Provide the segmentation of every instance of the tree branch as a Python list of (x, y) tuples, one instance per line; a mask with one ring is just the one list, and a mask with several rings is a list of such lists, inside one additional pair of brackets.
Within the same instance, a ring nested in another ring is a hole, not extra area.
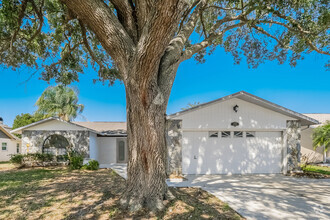
[(252, 27), (261, 33), (273, 39), (283, 48), (285, 48), (285, 46), (279, 39), (265, 31), (264, 29), (258, 26), (254, 25), (252, 25)]
[(89, 53), (91, 57), (100, 67), (101, 68), (105, 69), (108, 68), (104, 66), (102, 62), (98, 59), (97, 58), (90, 46), (88, 42), (87, 35), (87, 31), (83, 23), (79, 19), (79, 22), (81, 29), (83, 41), (83, 43), (85, 47)]
[(180, 62), (189, 59), (195, 54), (209, 46), (213, 43), (213, 41), (219, 38), (223, 37), (224, 34), (229, 30), (240, 27), (244, 26), (246, 24), (246, 20), (241, 22), (227, 27), (219, 33), (216, 33), (210, 34), (210, 36), (202, 41), (202, 42), (195, 44), (186, 49), (183, 53), (181, 57)]
[(42, 10), (41, 10), (43, 6), (44, 2), (44, 0), (43, 0), (39, 10), (38, 8), (33, 0), (30, 0), (33, 8), (37, 15), (39, 19), (39, 21), (40, 23), (38, 28), (32, 36), (26, 41), (30, 42), (34, 40), (41, 32), (41, 31), (43, 24), (44, 20)]
[(22, 7), (20, 11), (18, 16), (18, 20), (17, 23), (18, 23), (16, 31), (14, 32), (11, 38), (10, 47), (11, 52), (13, 49), (13, 44), (16, 39), (17, 36), (20, 30), (20, 28), (22, 24), (25, 13), (27, 6), (28, 0), (24, 0), (22, 3)]
[(137, 25), (137, 21), (135, 15), (135, 9), (133, 3), (129, 0), (110, 0), (110, 1), (114, 6), (117, 11), (117, 16), (119, 20), (122, 24), (134, 42), (136, 43), (138, 39)]
[(108, 6), (103, 1), (97, 0), (62, 0), (65, 4), (71, 11), (77, 15), (78, 19), (82, 20), (95, 34), (99, 40), (103, 47), (112, 58), (122, 75), (123, 74), (128, 74), (127, 65), (135, 49), (134, 43), (131, 38), (117, 18)]

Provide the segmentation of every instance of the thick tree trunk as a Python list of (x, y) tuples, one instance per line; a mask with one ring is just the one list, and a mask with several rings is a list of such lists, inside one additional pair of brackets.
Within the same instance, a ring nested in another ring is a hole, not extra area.
[(162, 3), (155, 1), (135, 1), (135, 5), (128, 1), (114, 0), (110, 1), (116, 7), (116, 13), (104, 1), (88, 0), (62, 0), (75, 14), (98, 38), (103, 47), (112, 58), (118, 70), (125, 85), (127, 102), (127, 127), (129, 154), (127, 188), (121, 202), (133, 211), (146, 207), (152, 210), (161, 210), (163, 206), (163, 199), (167, 195), (166, 170), (167, 151), (165, 141), (165, 135), (166, 107), (177, 68), (180, 62), (180, 58), (183, 46), (186, 41), (185, 33), (187, 32), (186, 28), (182, 29), (184, 33), (179, 34), (177, 39), (173, 40), (182, 16), (188, 5), (186, 1), (180, 0), (169, 0)]
[(129, 155), (128, 170), (127, 189), (121, 200), (122, 204), (127, 207), (132, 211), (135, 211), (145, 207), (151, 210), (160, 210), (164, 208), (163, 201), (167, 194), (166, 175), (166, 168), (167, 152), (165, 140), (165, 133), (166, 113), (167, 101), (163, 97), (157, 86), (152, 86), (143, 89), (137, 86), (141, 84), (135, 82), (134, 84), (127, 82), (126, 85), (127, 109), (127, 126)]

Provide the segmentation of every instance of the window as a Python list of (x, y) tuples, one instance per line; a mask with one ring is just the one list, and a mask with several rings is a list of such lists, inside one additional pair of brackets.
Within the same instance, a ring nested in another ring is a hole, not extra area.
[(66, 138), (64, 136), (55, 134), (47, 137), (43, 144), (42, 152), (47, 154), (60, 155), (66, 155), (67, 153), (67, 149), (69, 148), (70, 144)]
[(218, 132), (216, 131), (209, 131), (209, 137), (212, 138), (217, 138), (218, 136)]
[(246, 134), (247, 139), (248, 138), (253, 137), (255, 137), (255, 132), (251, 131), (247, 131)]
[(243, 132), (241, 131), (234, 131), (234, 137), (237, 138), (242, 138), (243, 136)]
[(231, 132), (229, 131), (222, 131), (221, 133), (221, 137), (224, 138), (230, 138), (231, 136)]
[(19, 150), (19, 143), (17, 143), (17, 153), (21, 152)]
[(123, 141), (119, 141), (119, 146), (118, 151), (119, 149), (118, 160), (121, 161), (125, 161), (125, 142)]
[(7, 151), (7, 143), (2, 143), (2, 151)]

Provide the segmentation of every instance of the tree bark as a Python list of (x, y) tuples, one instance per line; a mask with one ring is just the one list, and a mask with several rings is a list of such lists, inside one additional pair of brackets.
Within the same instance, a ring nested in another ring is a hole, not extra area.
[(166, 4), (148, 0), (138, 0), (127, 9), (123, 4), (130, 1), (111, 0), (117, 10), (118, 20), (114, 12), (103, 1), (95, 0), (60, 0), (66, 4), (87, 27), (97, 36), (103, 47), (112, 58), (119, 71), (126, 88), (127, 114), (127, 127), (129, 155), (127, 188), (120, 202), (133, 212), (145, 207), (151, 210), (160, 210), (164, 208), (163, 199), (169, 196), (166, 183), (167, 150), (165, 140), (166, 108), (180, 58), (184, 40), (178, 40), (172, 41), (183, 13), (187, 5), (186, 1), (180, 0), (167, 0)]
[[(146, 206), (149, 210), (160, 210), (164, 208), (163, 201), (167, 195), (166, 174), (166, 155), (167, 150), (165, 140), (165, 135), (166, 112), (167, 102), (156, 84), (149, 86), (146, 88), (138, 83), (126, 82), (127, 115), (127, 127), (129, 154), (128, 170), (127, 189), (121, 200), (122, 204), (127, 207), (132, 211), (136, 211)], [(141, 89), (146, 90), (141, 93)]]

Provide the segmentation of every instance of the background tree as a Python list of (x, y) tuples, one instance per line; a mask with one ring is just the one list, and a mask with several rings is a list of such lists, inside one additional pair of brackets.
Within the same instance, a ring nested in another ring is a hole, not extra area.
[[(35, 113), (37, 114), (22, 113), (22, 114), (16, 116), (13, 123), (12, 129), (14, 129), (25, 126), (30, 124), (41, 120), (44, 119), (44, 115)], [(21, 135), (19, 134), (14, 134), (18, 137), (21, 138)]]
[(329, 150), (330, 146), (330, 121), (327, 122), (327, 123), (314, 129), (312, 137), (313, 137), (313, 145), (315, 151), (318, 147), (324, 147), (324, 152), (326, 152)]
[(14, 129), (25, 126), (30, 124), (41, 120), (44, 119), (44, 115), (40, 114), (32, 114), (34, 115), (27, 113), (23, 113), (21, 114), (16, 116), (14, 120), (12, 129)]
[(48, 87), (42, 94), (37, 101), (36, 104), (38, 107), (37, 114), (45, 115), (46, 117), (55, 116), (60, 118), (63, 120), (70, 121), (77, 117), (77, 113), (82, 113), (84, 109), (84, 105), (78, 103), (78, 97), (77, 93), (74, 89), (61, 85), (53, 87)]
[(193, 57), (199, 62), (204, 62), (205, 55), (210, 54), (218, 45), (234, 56), (234, 62), (238, 65), (244, 56), (248, 64), (254, 68), (267, 60), (276, 60), (281, 64), (288, 60), (293, 67), (305, 55), (313, 51), (329, 56), (329, 1), (325, 0), (175, 0), (22, 0), (2, 0), (0, 11), (0, 63), (5, 66), (17, 68), (23, 65), (40, 70), (42, 78), (48, 81), (52, 79), (66, 84), (78, 80), (78, 73), (84, 72), (84, 67), (91, 65), (97, 72), (101, 81), (109, 80), (110, 85), (119, 77), (125, 85), (127, 104), (127, 126), (129, 153), (127, 188), (121, 202), (132, 210), (138, 210), (145, 206), (151, 209), (163, 209), (163, 199), (167, 197), (166, 174), (165, 115), (170, 92), (180, 63)]

